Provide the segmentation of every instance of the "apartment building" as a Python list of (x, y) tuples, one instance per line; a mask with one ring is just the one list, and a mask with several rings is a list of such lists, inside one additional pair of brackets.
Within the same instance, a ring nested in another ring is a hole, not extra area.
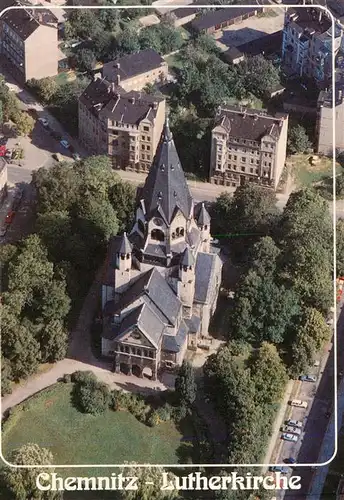
[(286, 156), (288, 121), (288, 115), (284, 114), (268, 115), (265, 111), (227, 106), (226, 108), (219, 107), (216, 117), (216, 124), (212, 131), (211, 148), (210, 182), (216, 184), (236, 187), (248, 182), (252, 182), (276, 189), (285, 163)]
[(57, 75), (58, 71), (58, 23), (55, 15), (47, 9), (34, 9), (27, 8), (23, 9), (13, 9), (6, 12), (0, 17), (0, 50), (3, 62), (11, 73), (19, 82), (24, 83), (32, 78), (40, 79), (45, 77)]
[[(333, 149), (333, 122), (332, 91), (333, 90), (320, 92), (317, 105), (317, 123), (316, 127), (317, 145), (317, 152), (321, 154), (332, 155)], [(336, 126), (335, 131), (335, 147), (338, 152), (344, 151), (344, 86), (336, 85), (335, 104), (334, 117)]]
[(336, 54), (340, 47), (343, 34), (343, 31), (338, 22), (336, 23), (334, 40), (332, 41), (332, 25), (330, 19), (322, 9), (314, 7), (308, 8), (294, 8), (286, 11), (283, 33), (282, 52), (283, 67), (285, 72), (290, 75), (296, 75), (300, 77), (307, 77), (313, 79), (319, 88), (324, 88), (331, 82), (332, 74), (332, 44)]
[(160, 55), (154, 49), (147, 49), (136, 53), (128, 55), (105, 64), (102, 69), (102, 75), (106, 80), (122, 87), (125, 91), (142, 90), (148, 84), (153, 84), (157, 82), (162, 82), (166, 80), (168, 75), (168, 65)]
[(79, 137), (85, 148), (94, 154), (109, 154), (112, 158), (114, 168), (147, 172), (150, 167), (163, 130), (165, 115), (165, 99), (157, 96), (136, 91), (127, 92), (122, 88), (104, 79), (98, 78), (91, 82), (79, 99)]

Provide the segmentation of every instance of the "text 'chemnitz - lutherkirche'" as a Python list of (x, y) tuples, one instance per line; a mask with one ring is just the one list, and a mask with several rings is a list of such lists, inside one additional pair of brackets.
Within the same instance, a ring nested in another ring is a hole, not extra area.
[(155, 379), (159, 370), (180, 365), (187, 349), (196, 349), (200, 338), (207, 335), (210, 319), (215, 310), (220, 285), (222, 263), (217, 254), (211, 252), (210, 239), (210, 217), (203, 203), (196, 204), (191, 196), (169, 127), (166, 122), (156, 154), (144, 186), (138, 189), (135, 222), (129, 235), (116, 236), (110, 241), (102, 287), (102, 308), (103, 314), (102, 355), (113, 358), (115, 371), (141, 376), (145, 373)]

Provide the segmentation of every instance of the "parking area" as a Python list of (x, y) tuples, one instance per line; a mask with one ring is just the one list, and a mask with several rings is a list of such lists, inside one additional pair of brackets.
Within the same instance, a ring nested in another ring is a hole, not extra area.
[(241, 22), (227, 27), (217, 34), (215, 36), (218, 47), (223, 51), (227, 50), (231, 47), (238, 47), (242, 45), (265, 36), (265, 35), (274, 33), (283, 29), (284, 21), (284, 10), (276, 8), (274, 11), (270, 10), (261, 16), (252, 17)]

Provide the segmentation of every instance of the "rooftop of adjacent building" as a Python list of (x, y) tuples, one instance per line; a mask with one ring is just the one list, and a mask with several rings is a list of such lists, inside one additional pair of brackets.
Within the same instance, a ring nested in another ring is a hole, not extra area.
[[(24, 8), (14, 8), (4, 13), (1, 19), (12, 29), (13, 29), (22, 40), (26, 40), (28, 38), (42, 25), (52, 26), (57, 27), (58, 19), (48, 8), (31, 9), (28, 5)], [(9, 1), (10, 5), (5, 5), (9, 7), (18, 7), (22, 5), (18, 2), (11, 2)]]
[(251, 14), (262, 9), (258, 7), (232, 7), (234, 8), (222, 9), (216, 10), (202, 15), (191, 22), (192, 28), (199, 31), (211, 28), (221, 24), (222, 23), (230, 21), (245, 15)]
[(217, 125), (222, 125), (228, 132), (232, 136), (249, 140), (258, 141), (265, 135), (269, 135), (277, 139), (280, 134), (282, 125), (284, 120), (287, 116), (286, 114), (279, 114), (275, 116), (269, 115), (267, 114), (266, 110), (259, 110), (230, 106), (219, 107), (216, 117)]
[(96, 78), (88, 86), (80, 97), (80, 101), (96, 116), (100, 116), (108, 118), (111, 120), (137, 126), (144, 118), (154, 122), (159, 104), (165, 99), (163, 98), (137, 91), (133, 91), (127, 92), (121, 87), (109, 82), (103, 78)]
[(287, 11), (287, 17), (296, 25), (303, 31), (303, 35), (306, 36), (321, 35), (325, 33), (330, 29), (332, 24), (331, 21), (324, 10), (312, 6), (308, 8), (300, 8), (294, 7)]
[(104, 64), (103, 69), (106, 70), (107, 78), (115, 82), (118, 76), (121, 80), (125, 80), (158, 68), (165, 63), (164, 59), (154, 50), (149, 48), (150, 49), (143, 50), (136, 53), (130, 54)]

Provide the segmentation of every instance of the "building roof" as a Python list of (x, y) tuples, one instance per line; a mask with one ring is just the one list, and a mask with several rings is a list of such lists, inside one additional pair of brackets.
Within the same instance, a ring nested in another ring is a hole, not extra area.
[(257, 11), (262, 10), (258, 8), (233, 7), (235, 8), (224, 9), (220, 9), (203, 15), (196, 19), (191, 22), (191, 26), (194, 30), (199, 31), (205, 30), (216, 26), (220, 24)]
[(263, 136), (269, 135), (277, 139), (280, 134), (283, 119), (267, 115), (265, 111), (228, 106), (225, 109), (220, 107), (218, 110), (216, 121), (217, 125), (222, 125), (231, 136), (256, 141), (260, 141)]
[(157, 348), (160, 342), (161, 337), (165, 328), (165, 324), (160, 319), (147, 304), (141, 304), (126, 315), (120, 325), (120, 328), (116, 339), (120, 340), (128, 331), (134, 327), (137, 327), (153, 344)]
[(210, 225), (211, 219), (209, 214), (205, 206), (203, 201), (195, 206), (194, 215), (198, 225), (201, 226)]
[(157, 210), (162, 214), (169, 225), (179, 208), (186, 218), (190, 216), (192, 204), (192, 199), (184, 174), (168, 123), (166, 122), (158, 148), (141, 193), (148, 216)]
[(234, 61), (243, 57), (244, 57), (244, 55), (238, 48), (234, 47), (230, 47), (229, 49), (224, 52), (222, 54), (224, 58), (230, 60), (230, 61)]
[(121, 254), (128, 254), (132, 252), (132, 246), (127, 236), (127, 234), (128, 233), (124, 232), (121, 238), (120, 246), (119, 247), (118, 252)]
[(191, 8), (180, 8), (170, 11), (167, 12), (167, 14), (170, 14), (174, 16), (178, 19), (182, 19), (190, 16), (197, 13), (199, 10), (198, 8), (194, 8), (190, 7)]
[(193, 333), (198, 333), (201, 321), (201, 320), (198, 316), (194, 315), (190, 318), (183, 319), (188, 327), (190, 332)]
[(153, 123), (156, 117), (157, 111), (159, 104), (165, 98), (155, 96), (141, 92), (133, 91), (127, 92), (120, 87), (103, 79), (97, 79), (91, 82), (80, 97), (80, 101), (91, 112), (96, 116), (103, 117), (115, 121), (138, 126), (142, 120), (146, 119)]
[(331, 21), (323, 10), (315, 7), (305, 8), (299, 8), (295, 7), (287, 11), (290, 19), (291, 17), (293, 22), (302, 29), (305, 36), (309, 37), (316, 33), (318, 34), (322, 34), (328, 31), (331, 27)]
[(2, 16), (2, 20), (15, 31), (22, 40), (26, 40), (42, 25), (50, 25), (57, 23), (57, 18), (49, 9), (28, 9), (13, 9), (7, 12)]
[(207, 303), (209, 298), (210, 291), (214, 286), (212, 279), (213, 270), (215, 263), (215, 259), (218, 258), (216, 254), (210, 254), (199, 252), (197, 256), (195, 272), (195, 288), (194, 301), (200, 303)]
[(180, 351), (187, 339), (187, 335), (189, 331), (189, 329), (185, 321), (182, 320), (179, 327), (178, 331), (176, 335), (172, 335), (166, 334), (163, 336), (162, 345), (162, 350), (176, 353), (180, 352)]
[(188, 266), (189, 267), (194, 265), (195, 263), (195, 259), (193, 254), (190, 248), (188, 247), (186, 247), (182, 255), (181, 256), (180, 264), (184, 266)]
[(265, 35), (259, 38), (255, 39), (236, 47), (240, 52), (240, 53), (252, 56), (259, 55), (263, 53), (266, 55), (281, 53), (282, 47), (283, 31), (279, 29), (279, 31)]
[(110, 81), (116, 82), (119, 75), (120, 81), (128, 79), (140, 74), (159, 68), (162, 64), (166, 64), (163, 58), (153, 49), (147, 49), (131, 54), (127, 55), (104, 64), (103, 69), (103, 75), (106, 74), (106, 78)]

